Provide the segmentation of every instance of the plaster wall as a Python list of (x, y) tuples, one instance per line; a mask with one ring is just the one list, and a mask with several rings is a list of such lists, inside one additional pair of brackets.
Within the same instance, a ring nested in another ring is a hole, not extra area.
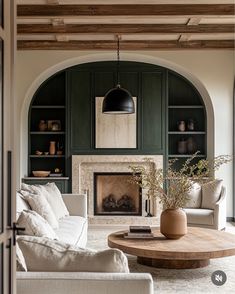
[[(203, 98), (207, 108), (208, 126), (207, 125), (208, 137), (208, 152), (210, 157), (222, 154), (232, 154), (233, 118), (233, 87), (235, 71), (235, 60), (233, 51), (219, 50), (193, 51), (148, 51), (128, 52), (121, 52), (121, 60), (145, 62), (164, 66), (174, 70), (180, 73), (186, 77), (197, 87)], [(38, 86), (46, 79), (54, 73), (65, 68), (76, 64), (96, 61), (111, 60), (116, 60), (116, 54), (108, 52), (70, 51), (18, 51), (16, 57), (16, 79), (15, 100), (16, 102), (14, 115), (17, 123), (15, 127), (16, 131), (15, 138), (17, 143), (17, 147), (15, 155), (17, 182), (19, 187), (21, 177), (27, 174), (28, 110), (31, 99)], [(223, 178), (227, 191), (227, 216), (233, 216), (233, 202), (232, 187), (233, 181), (232, 168), (232, 164), (228, 164), (220, 169), (215, 176)]]

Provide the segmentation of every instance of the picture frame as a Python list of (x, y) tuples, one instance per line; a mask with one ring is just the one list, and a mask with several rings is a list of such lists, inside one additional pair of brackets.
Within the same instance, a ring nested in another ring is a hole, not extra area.
[(61, 121), (59, 120), (48, 120), (47, 123), (47, 127), (48, 131), (61, 131)]
[(109, 115), (102, 113), (102, 106), (104, 97), (96, 97), (95, 100), (95, 148), (98, 149), (136, 149), (137, 147), (137, 97), (133, 97), (134, 102), (136, 111), (132, 114), (118, 114), (120, 115), (113, 114), (109, 114)]

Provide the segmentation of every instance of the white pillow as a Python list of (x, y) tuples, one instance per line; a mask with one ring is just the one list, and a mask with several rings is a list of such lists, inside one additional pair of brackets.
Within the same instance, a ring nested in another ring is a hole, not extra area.
[(20, 233), (26, 235), (42, 237), (46, 237), (52, 239), (58, 239), (57, 235), (56, 234), (48, 222), (43, 218), (36, 212), (31, 210), (24, 210), (20, 214), (17, 222), (20, 227), (24, 227), (26, 229)]
[(57, 219), (58, 220), (64, 217), (69, 215), (67, 208), (64, 203), (62, 196), (58, 188), (55, 183), (51, 182), (52, 183), (48, 183), (45, 185), (24, 185), (23, 187), (29, 191), (45, 196), (53, 211)]
[(16, 243), (16, 257), (17, 271), (26, 271), (27, 273), (27, 268), (24, 257), (20, 248), (19, 247), (18, 243)]
[(189, 193), (187, 193), (187, 198), (189, 199), (186, 204), (185, 207), (188, 208), (199, 208), (201, 207), (202, 197), (201, 187), (197, 182), (193, 183), (192, 187)]
[(55, 229), (59, 227), (59, 224), (55, 216), (53, 211), (52, 211), (51, 207), (45, 197), (45, 196), (38, 194), (34, 194), (34, 193), (22, 190), (20, 192), (25, 200), (29, 203), (30, 207), (40, 215), (51, 225), (53, 229)]
[(203, 208), (210, 209), (214, 209), (215, 207), (216, 202), (219, 200), (221, 194), (222, 184), (222, 180), (218, 179), (212, 181), (202, 185), (202, 203), (201, 207)]
[(33, 271), (58, 272), (62, 271), (71, 272), (122, 272), (126, 273), (129, 272), (127, 257), (125, 256), (123, 252), (117, 249), (112, 249), (96, 252), (92, 250), (83, 249), (61, 242), (40, 237), (24, 236), (18, 236), (18, 243), (25, 258), (28, 270)]

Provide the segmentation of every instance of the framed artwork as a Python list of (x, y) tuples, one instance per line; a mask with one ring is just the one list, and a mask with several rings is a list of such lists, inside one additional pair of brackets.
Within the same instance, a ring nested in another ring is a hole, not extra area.
[[(137, 149), (137, 120), (136, 111), (132, 114), (123, 114), (119, 115), (113, 114), (102, 114), (102, 105), (104, 97), (96, 97), (95, 102), (95, 148), (122, 148)], [(135, 105), (135, 109), (137, 110), (137, 98), (133, 97)]]
[(47, 123), (47, 127), (48, 131), (61, 131), (61, 121), (59, 120), (48, 120)]

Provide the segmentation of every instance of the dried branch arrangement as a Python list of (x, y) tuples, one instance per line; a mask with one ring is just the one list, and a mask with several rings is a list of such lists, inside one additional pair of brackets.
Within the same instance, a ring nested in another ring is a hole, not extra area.
[(188, 194), (191, 190), (195, 181), (201, 184), (214, 180), (214, 172), (218, 170), (222, 165), (231, 161), (233, 157), (226, 155), (220, 155), (211, 160), (203, 159), (199, 160), (197, 163), (193, 164), (193, 161), (199, 152), (197, 152), (188, 158), (179, 170), (175, 170), (173, 166), (177, 160), (177, 159), (170, 160), (165, 173), (162, 168), (157, 168), (152, 159), (144, 159), (145, 165), (134, 166), (130, 166), (131, 171), (134, 173), (131, 181), (147, 191), (147, 198), (152, 199), (158, 197), (164, 209), (175, 208), (183, 208), (188, 200)]

